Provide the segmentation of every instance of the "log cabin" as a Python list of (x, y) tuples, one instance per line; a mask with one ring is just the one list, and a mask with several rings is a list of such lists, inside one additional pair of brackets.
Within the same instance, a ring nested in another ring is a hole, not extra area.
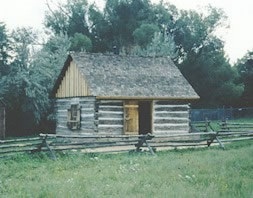
[(160, 134), (162, 135), (174, 133), (188, 133), (190, 128), (189, 125), (189, 103), (200, 98), (192, 87), (183, 76), (169, 57), (146, 57), (105, 54), (71, 53), (68, 57), (54, 86), (52, 94), (55, 100), (56, 122), (56, 134), (118, 135), (134, 135), (150, 133), (156, 135)]

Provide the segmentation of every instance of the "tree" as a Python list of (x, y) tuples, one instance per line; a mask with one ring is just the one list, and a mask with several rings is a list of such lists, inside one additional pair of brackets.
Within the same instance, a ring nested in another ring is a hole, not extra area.
[(6, 28), (5, 24), (0, 22), (0, 75), (1, 79), (4, 75), (8, 74), (10, 68), (9, 67), (9, 62), (11, 58), (10, 53), (11, 49), (10, 48), (10, 41), (8, 37)]
[(28, 135), (33, 134), (40, 129), (38, 128), (45, 129), (49, 124), (49, 114), (53, 111), (51, 103), (49, 99), (49, 95), (52, 89), (53, 84), (59, 73), (64, 61), (61, 57), (65, 57), (70, 46), (69, 39), (64, 36), (53, 37), (44, 45), (42, 49), (37, 52), (31, 51), (32, 47), (35, 43), (36, 39), (36, 34), (34, 34), (33, 30), (28, 28), (22, 28), (14, 31), (8, 38), (10, 42), (12, 57), (9, 61), (10, 70), (6, 76), (0, 80), (0, 84), (4, 85), (5, 88), (2, 94), (3, 97), (7, 106), (7, 136)]
[(38, 113), (37, 128), (44, 131), (54, 131), (53, 127), (55, 123), (54, 116), (54, 111), (53, 102), (50, 98), (51, 92), (53, 88), (54, 84), (58, 77), (63, 66), (71, 44), (70, 40), (65, 34), (59, 34), (61, 35), (52, 36), (43, 47), (42, 49), (35, 54), (33, 58), (31, 72), (30, 70), (31, 75), (31, 79), (36, 79), (36, 83), (45, 88), (40, 90), (41, 92), (36, 95), (35, 100), (39, 108), (37, 112)]
[(68, 0), (66, 4), (59, 4), (58, 9), (54, 10), (52, 9), (50, 4), (47, 2), (48, 7), (49, 11), (45, 17), (45, 23), (46, 27), (50, 28), (56, 35), (60, 35), (63, 33), (69, 37), (73, 39), (71, 39), (72, 44), (70, 48), (74, 51), (81, 51), (85, 50), (90, 52), (92, 48), (92, 43), (91, 43), (89, 27), (88, 22), (88, 14), (89, 8), (87, 0)]
[[(135, 43), (134, 39), (133, 32), (143, 24), (145, 23), (148, 24), (152, 14), (153, 14), (152, 7), (148, 0), (131, 0), (127, 1), (123, 0), (107, 0), (103, 12), (99, 11), (95, 6), (92, 6), (90, 10), (90, 18), (92, 38), (95, 47), (94, 51), (102, 50), (105, 51), (112, 51), (113, 46), (117, 46), (120, 50), (124, 48), (127, 53), (131, 50), (131, 48)], [(151, 26), (155, 26), (151, 24)]]
[(226, 18), (221, 10), (209, 7), (207, 15), (200, 14), (194, 11), (182, 11), (179, 18), (175, 23), (175, 28), (173, 32), (175, 41), (178, 48), (179, 55), (177, 61), (181, 71), (186, 78), (192, 85), (201, 98), (197, 106), (216, 107), (226, 105), (228, 106), (235, 105), (235, 103), (242, 93), (243, 89), (242, 84), (238, 83), (238, 74), (230, 65), (225, 55), (223, 43), (214, 33), (217, 28), (225, 24), (225, 20)]
[[(222, 28), (226, 26), (226, 20), (227, 18), (223, 11), (223, 10), (211, 7), (208, 7), (207, 12), (205, 15), (192, 10), (188, 11), (182, 11), (178, 14), (177, 19), (174, 24), (172, 32), (174, 36), (175, 42), (179, 49), (180, 60), (196, 54), (200, 54), (202, 49), (204, 46), (213, 45), (213, 48), (219, 42), (222, 44), (221, 40), (215, 36), (215, 32), (218, 28)], [(218, 45), (218, 47), (222, 45)]]
[(253, 52), (251, 51), (250, 51), (246, 53), (244, 57), (239, 60), (238, 61), (235, 65), (236, 68), (240, 75), (240, 79), (242, 83), (243, 83), (245, 88), (240, 101), (241, 106), (253, 106)]
[(159, 28), (156, 25), (152, 24), (142, 24), (140, 27), (134, 30), (133, 35), (135, 42), (141, 47), (145, 48), (152, 40), (154, 36), (155, 32), (159, 32)]
[(89, 30), (86, 18), (87, 18), (88, 6), (87, 0), (67, 0), (67, 4), (58, 4), (56, 10), (53, 10), (50, 5), (48, 1), (47, 2), (49, 12), (46, 13), (45, 18), (45, 23), (46, 27), (50, 28), (54, 33), (60, 35), (61, 33), (65, 33), (66, 34), (70, 37), (74, 36), (75, 33), (81, 33), (87, 35), (89, 35)]
[(238, 74), (236, 70), (231, 67), (228, 61), (225, 57), (225, 54), (222, 43), (218, 40), (213, 40), (213, 43), (205, 46), (201, 48), (201, 52), (196, 53), (191, 51), (191, 56), (187, 56), (187, 57), (179, 66), (183, 74), (186, 78), (191, 84), (200, 96), (200, 101), (195, 106), (202, 107), (210, 107), (231, 106), (235, 105), (236, 102), (242, 93), (243, 89), (243, 85), (240, 83), (238, 83)]
[(36, 97), (37, 90), (44, 89), (30, 78), (30, 70), (31, 56), (30, 49), (31, 51), (31, 46), (34, 42), (35, 36), (31, 29), (22, 28), (14, 31), (12, 33), (9, 37), (12, 56), (11, 60), (9, 60), (9, 66), (10, 68), (4, 79), (2, 81), (6, 88), (3, 94), (4, 99), (7, 106), (7, 131), (8, 135), (17, 135), (17, 130), (20, 134), (27, 132), (34, 129), (34, 124), (36, 121), (37, 110), (32, 109), (37, 108), (36, 104), (32, 97)]
[(151, 42), (146, 45), (148, 46), (144, 47), (136, 46), (132, 52), (132, 54), (138, 55), (141, 56), (151, 56), (155, 57), (164, 56), (168, 56), (172, 58), (173, 59), (177, 57), (177, 55), (176, 46), (172, 36), (168, 35), (165, 35), (159, 32), (156, 32)]
[(80, 33), (75, 33), (73, 38), (70, 39), (71, 43), (70, 50), (73, 51), (87, 51), (87, 52), (91, 51), (92, 47), (92, 43), (90, 39), (86, 36)]

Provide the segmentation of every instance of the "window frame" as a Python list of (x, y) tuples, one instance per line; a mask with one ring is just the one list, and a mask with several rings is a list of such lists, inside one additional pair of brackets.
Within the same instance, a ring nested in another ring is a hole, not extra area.
[(67, 125), (70, 130), (79, 130), (81, 127), (81, 109), (79, 105), (80, 104), (71, 104), (70, 108), (67, 111)]

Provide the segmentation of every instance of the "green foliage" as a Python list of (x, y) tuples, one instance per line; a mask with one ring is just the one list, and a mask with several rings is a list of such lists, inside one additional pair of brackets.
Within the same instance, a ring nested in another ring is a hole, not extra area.
[(73, 38), (70, 40), (71, 42), (70, 50), (73, 51), (87, 51), (87, 52), (91, 51), (92, 47), (92, 43), (90, 39), (86, 36), (80, 33), (75, 33)]
[(180, 69), (186, 78), (192, 85), (196, 91), (200, 96), (200, 102), (196, 104), (199, 107), (203, 106), (207, 107), (231, 106), (235, 105), (238, 99), (241, 95), (243, 91), (243, 85), (238, 82), (238, 74), (230, 65), (225, 55), (223, 42), (213, 34), (216, 28), (223, 24), (225, 17), (222, 11), (214, 8), (209, 8), (209, 13), (205, 16), (194, 11), (182, 11), (180, 17), (176, 23), (177, 28), (174, 32), (176, 45), (179, 46), (179, 52), (178, 61)]
[(68, 35), (71, 39), (71, 45), (70, 50), (75, 51), (91, 51), (92, 47), (92, 43), (89, 37), (90, 34), (88, 24), (88, 19), (87, 21), (88, 16), (89, 8), (87, 0), (68, 0), (66, 4), (59, 4), (57, 10), (52, 10), (48, 2), (48, 7), (50, 11), (46, 14), (45, 19), (45, 23), (46, 27), (50, 28), (56, 35), (60, 35), (63, 33)]
[(29, 155), (21, 155), (13, 159), (5, 159), (0, 161), (0, 193), (1, 197), (84, 197), (125, 197), (167, 197), (168, 195), (172, 197), (251, 197), (253, 192), (252, 185), (253, 179), (251, 176), (253, 169), (253, 161), (251, 156), (253, 151), (252, 141), (243, 143), (235, 143), (226, 146), (227, 150), (224, 151), (217, 148), (184, 150), (178, 150), (158, 152), (156, 157), (143, 154), (138, 154), (92, 155), (79, 153), (59, 156), (57, 160), (53, 161), (44, 155), (31, 156)]
[(40, 93), (35, 96), (34, 101), (38, 104), (39, 110), (36, 112), (39, 114), (39, 118), (37, 121), (39, 122), (40, 130), (53, 130), (51, 125), (54, 120), (53, 104), (51, 100), (49, 99), (51, 94), (52, 89), (57, 78), (58, 77), (62, 67), (64, 64), (65, 58), (61, 58), (67, 56), (69, 48), (71, 44), (69, 39), (66, 35), (60, 34), (62, 35), (51, 37), (49, 40), (41, 50), (35, 54), (32, 64), (30, 75), (36, 84), (41, 86), (45, 89), (40, 89)]
[[(204, 15), (198, 12), (192, 10), (188, 11), (181, 11), (178, 15), (179, 18), (176, 20), (175, 25), (173, 32), (175, 36), (174, 38), (177, 45), (180, 49), (180, 58), (187, 58), (187, 56), (192, 56), (191, 52), (200, 53), (202, 48), (206, 46), (212, 45), (214, 51), (216, 47), (216, 45), (219, 41), (223, 45), (222, 41), (213, 35), (217, 29), (222, 27), (227, 24), (225, 22), (226, 17), (223, 11), (220, 9), (210, 7), (206, 10), (207, 14)], [(217, 46), (219, 49), (220, 45)]]
[(58, 34), (65, 33), (70, 37), (74, 36), (75, 33), (81, 33), (87, 35), (89, 34), (88, 25), (86, 19), (88, 9), (88, 5), (87, 0), (68, 0), (66, 4), (58, 4), (58, 9), (54, 10), (51, 9), (51, 5), (49, 4), (48, 3), (49, 11), (45, 16), (45, 23), (46, 27), (49, 27), (54, 33)]
[(150, 17), (153, 14), (152, 7), (149, 1), (147, 0), (123, 1), (125, 0), (107, 0), (106, 3), (105, 8), (102, 12), (97, 9), (93, 6), (91, 10), (90, 20), (92, 24), (91, 27), (91, 31), (93, 35), (92, 40), (94, 44), (94, 51), (97, 52), (98, 50), (105, 51), (111, 51), (114, 45), (121, 49), (125, 48), (127, 52), (129, 52), (134, 43), (134, 39), (133, 32), (143, 24), (149, 24), (153, 27), (156, 25), (149, 22)]
[(176, 46), (173, 39), (169, 34), (165, 36), (160, 33), (155, 33), (153, 38), (151, 42), (147, 44), (148, 45), (144, 48), (142, 48), (138, 46), (135, 47), (132, 53), (133, 54), (141, 56), (151, 56), (155, 57), (164, 56), (168, 56), (172, 58), (176, 58), (177, 54), (176, 50)]
[(0, 22), (0, 76), (1, 78), (8, 73), (10, 68), (9, 67), (8, 63), (10, 58), (11, 58), (10, 53), (11, 49), (10, 48), (10, 42), (8, 37), (6, 28), (5, 24)]
[(249, 51), (246, 55), (235, 64), (235, 66), (237, 70), (240, 74), (241, 79), (240, 79), (243, 84), (244, 84), (245, 88), (243, 94), (241, 98), (240, 104), (244, 106), (253, 106), (253, 52), (251, 51)]
[(68, 40), (66, 37), (58, 38), (51, 38), (45, 46), (39, 51), (37, 53), (31, 52), (32, 46), (35, 41), (36, 36), (31, 29), (26, 29), (18, 29), (12, 33), (11, 39), (12, 40), (11, 44), (13, 57), (9, 65), (11, 69), (7, 75), (1, 79), (0, 83), (4, 85), (4, 89), (2, 95), (7, 106), (7, 136), (15, 136), (32, 134), (39, 130), (47, 129), (49, 127), (41, 126), (44, 124), (49, 125), (48, 120), (49, 113), (52, 113), (52, 107), (49, 98), (49, 94), (62, 66), (65, 60), (60, 57), (66, 57), (67, 51), (70, 45)]
[(145, 47), (151, 42), (153, 38), (155, 33), (159, 31), (159, 29), (156, 25), (150, 24), (142, 24), (140, 27), (134, 30), (133, 34), (135, 41), (139, 46), (144, 48)]

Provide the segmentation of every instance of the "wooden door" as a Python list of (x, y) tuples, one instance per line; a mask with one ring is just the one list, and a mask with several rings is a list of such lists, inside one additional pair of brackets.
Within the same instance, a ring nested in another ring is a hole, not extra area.
[(124, 106), (124, 133), (128, 135), (138, 135), (139, 133), (139, 120), (138, 101), (125, 101)]

